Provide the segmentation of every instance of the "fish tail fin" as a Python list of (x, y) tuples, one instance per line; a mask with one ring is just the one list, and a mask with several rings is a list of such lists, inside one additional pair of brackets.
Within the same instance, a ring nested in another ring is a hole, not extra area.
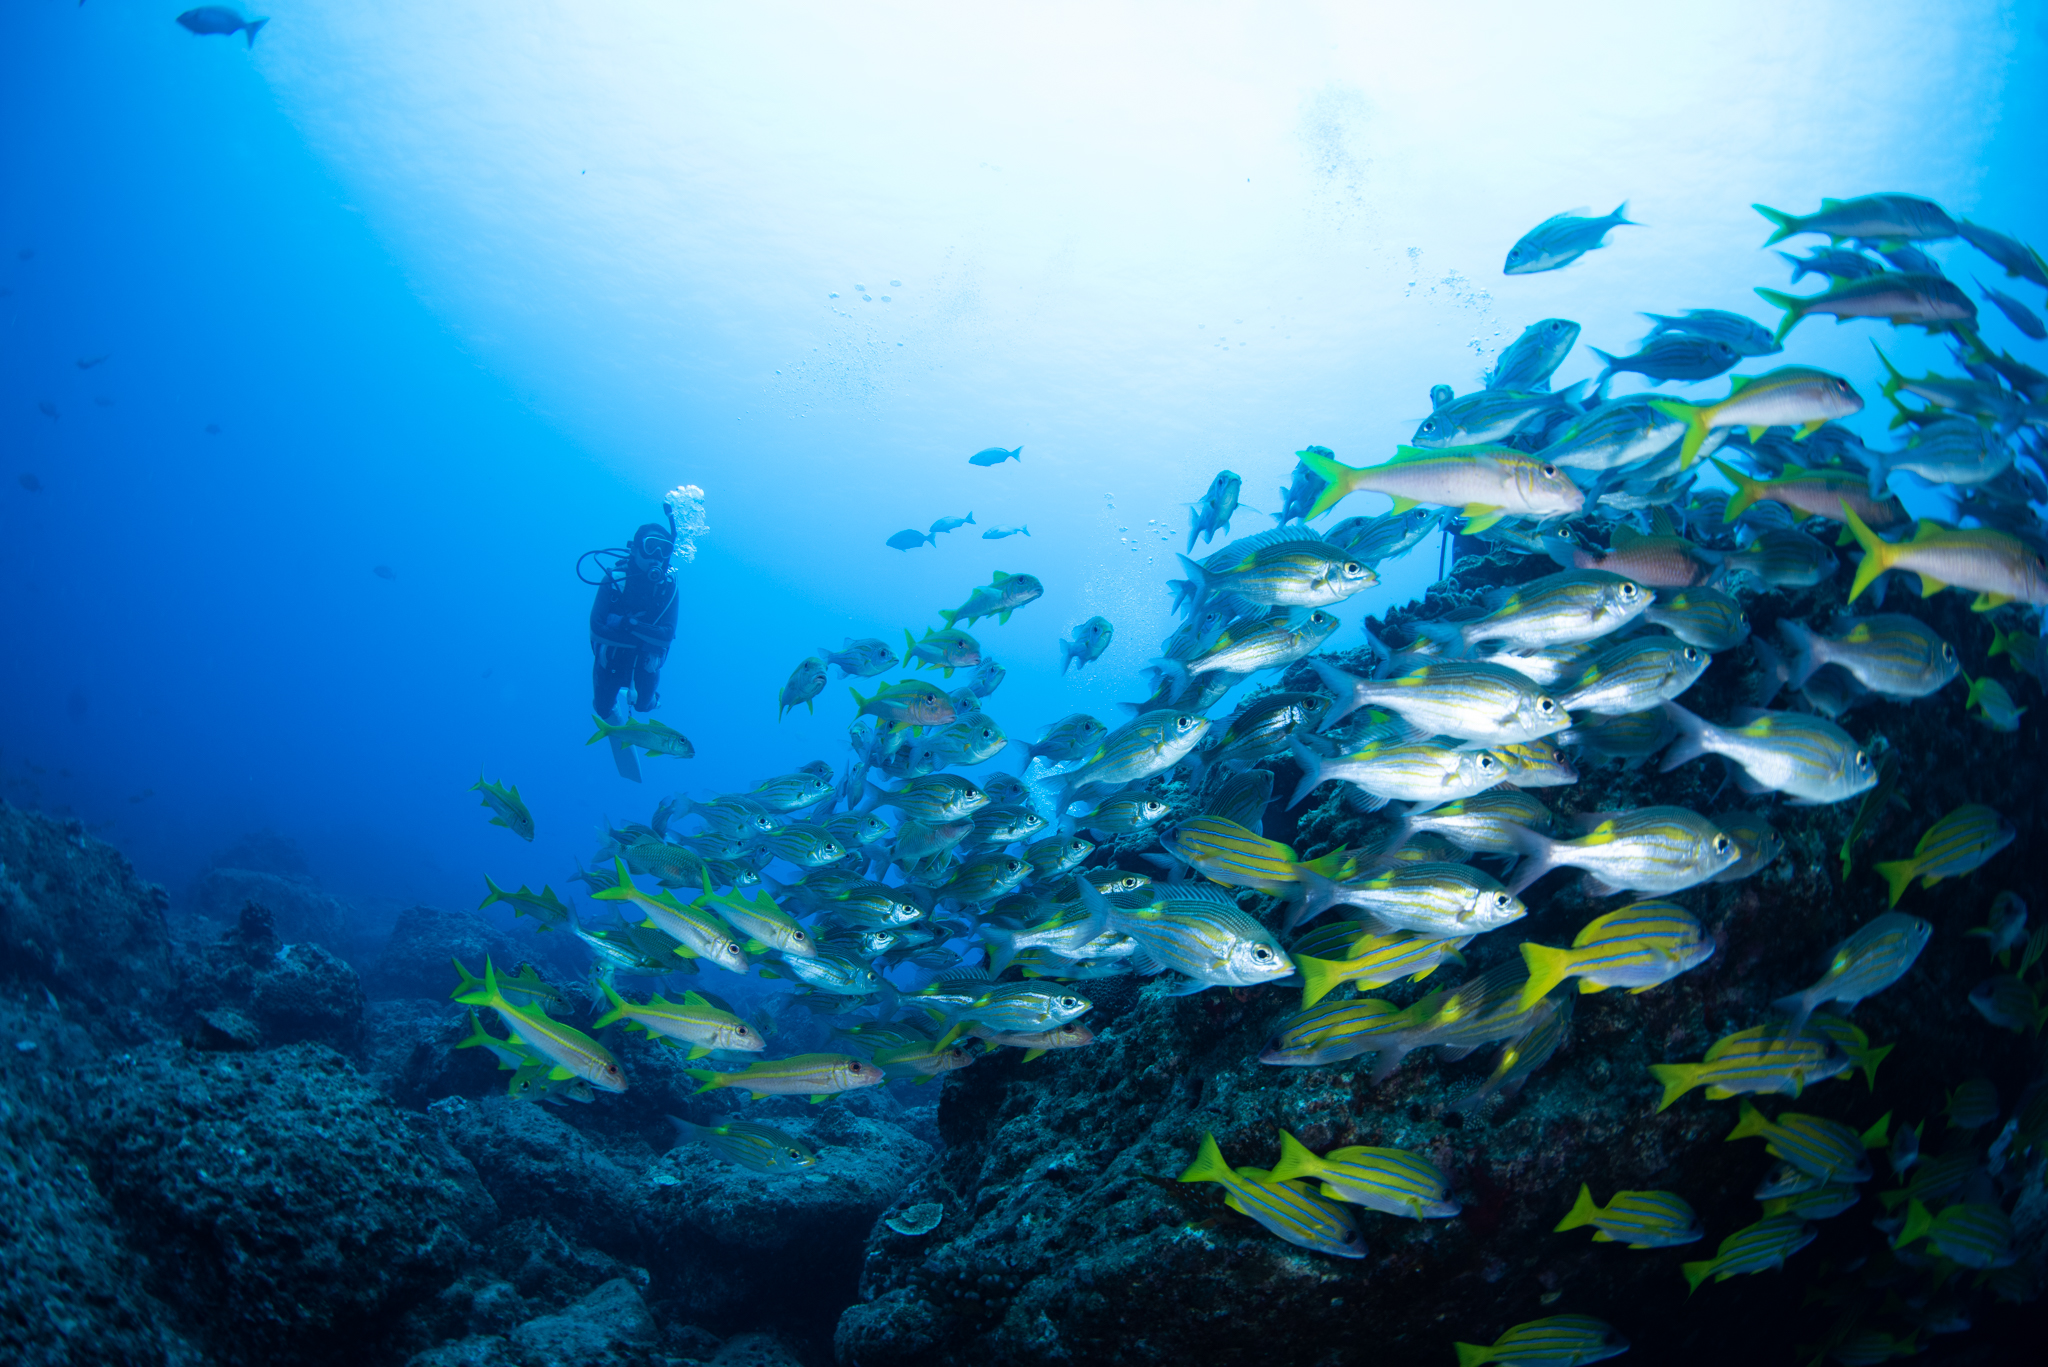
[(1877, 577), (1889, 569), (1897, 553), (1895, 548), (1881, 539), (1844, 501), (1841, 505), (1845, 523), (1864, 553), (1859, 563), (1848, 600), (1853, 603)]
[(1769, 304), (1784, 311), (1783, 316), (1773, 334), (1773, 341), (1782, 345), (1783, 340), (1804, 316), (1803, 302), (1800, 297), (1758, 286), (1755, 293)]
[(269, 22), (269, 18), (260, 18), (246, 22), (244, 28), (247, 49), (252, 49), (258, 33)]
[(1678, 730), (1678, 737), (1665, 752), (1659, 772), (1668, 772), (1709, 753), (1709, 724), (1676, 703), (1666, 701), (1662, 706), (1665, 714)]
[(1710, 431), (1707, 408), (1675, 400), (1653, 399), (1649, 405), (1666, 416), (1676, 418), (1688, 424), (1680, 450), (1681, 468), (1689, 467), (1694, 462)]
[(608, 735), (617, 728), (600, 716), (593, 712), (593, 720), (599, 729), (586, 741), (586, 745), (594, 744)]
[(1555, 842), (1540, 833), (1517, 826), (1509, 828), (1507, 835), (1524, 859), (1515, 869), (1509, 892), (1517, 894), (1548, 872), (1559, 866), (1555, 858)]
[[(479, 905), (478, 910), (508, 898), (506, 891), (498, 886), (487, 873), (486, 879), (488, 895)], [(1970, 704), (1966, 700), (1966, 707)]]
[(1600, 1213), (1600, 1207), (1593, 1201), (1588, 1184), (1581, 1184), (1573, 1207), (1554, 1228), (1552, 1232), (1562, 1232), (1592, 1224)]
[(1924, 1236), (1932, 1226), (1932, 1216), (1923, 1202), (1916, 1198), (1910, 1198), (1908, 1205), (1908, 1212), (1903, 1225), (1892, 1244), (1893, 1248), (1900, 1248)]
[(501, 1043), (483, 1030), (481, 1022), (473, 1010), (469, 1014), (471, 1033), (455, 1045), (456, 1048), (483, 1047)]
[(1818, 651), (1818, 634), (1802, 623), (1781, 618), (1777, 626), (1793, 655), (1787, 685), (1795, 690), (1801, 688), (1823, 664)]
[(1723, 523), (1732, 523), (1746, 510), (1763, 498), (1767, 492), (1764, 482), (1753, 478), (1717, 459), (1710, 457), (1708, 462), (1730, 482), (1735, 490), (1724, 508)]
[(1233, 1175), (1212, 1133), (1205, 1133), (1194, 1159), (1176, 1180), (1183, 1182), (1214, 1181), (1227, 1183)]
[(684, 1069), (685, 1074), (698, 1084), (697, 1094), (726, 1085), (718, 1072), (710, 1069)]
[(1272, 1180), (1283, 1181), (1312, 1176), (1321, 1170), (1322, 1160), (1288, 1131), (1282, 1128), (1279, 1132), (1281, 1155), (1268, 1174)]
[(1888, 376), (1880, 388), (1881, 397), (1893, 402), (1905, 382), (1906, 378), (1889, 359), (1879, 346), (1873, 341), (1873, 346)]
[(1313, 790), (1323, 782), (1322, 767), (1322, 758), (1308, 748), (1297, 738), (1290, 737), (1290, 752), (1303, 771), (1302, 776), (1288, 804), (1290, 810), (1308, 797)]
[(1688, 1283), (1690, 1291), (1696, 1291), (1701, 1284), (1714, 1273), (1717, 1265), (1714, 1259), (1682, 1263), (1680, 1269)]
[(1773, 1009), (1788, 1014), (1791, 1029), (1796, 1031), (1804, 1027), (1818, 1001), (1807, 992), (1800, 992), (1778, 999), (1772, 1003)]
[(1610, 377), (1616, 372), (1618, 361), (1616, 357), (1596, 347), (1588, 347), (1603, 363), (1604, 368), (1598, 380), (1599, 385), (1604, 386)]
[(1881, 862), (1874, 865), (1875, 870), (1887, 883), (1890, 907), (1895, 907), (1919, 870), (1913, 860), (1907, 860)]
[(1187, 581), (1188, 585), (1184, 603), (1180, 605), (1191, 616), (1200, 606), (1209, 592), (1209, 576), (1202, 566), (1183, 554), (1177, 554), (1184, 571), (1189, 577)]
[(1655, 1078), (1662, 1084), (1663, 1092), (1657, 1109), (1660, 1113), (1697, 1085), (1698, 1064), (1653, 1064), (1648, 1066)]
[(1627, 200), (1623, 200), (1609, 216), (1615, 226), (1642, 226), (1626, 217), (1629, 205)]
[(593, 1021), (591, 1030), (600, 1029), (625, 1017), (629, 1008), (627, 1004), (609, 981), (600, 979), (599, 984), (610, 1007), (608, 1011)]
[(1746, 1097), (1739, 1104), (1737, 1126), (1725, 1137), (1728, 1142), (1751, 1137), (1764, 1137), (1768, 1135), (1768, 1121)]
[(1762, 204), (1752, 204), (1752, 208), (1765, 217), (1773, 226), (1774, 230), (1764, 246), (1769, 247), (1773, 246), (1798, 232), (1796, 216), (1791, 215)]
[(1354, 485), (1353, 478), (1362, 472), (1314, 449), (1297, 452), (1297, 459), (1313, 473), (1324, 481), (1325, 487), (1301, 520), (1305, 523), (1313, 520), (1328, 511), (1352, 491)]
[(1297, 972), (1302, 978), (1302, 1009), (1307, 1011), (1345, 981), (1341, 964), (1305, 955), (1291, 955)]
[(451, 998), (460, 1001), (479, 992), (484, 987), (483, 980), (472, 975), (458, 958), (451, 958), (451, 962), (458, 973), (459, 979), (456, 989), (450, 994)]
[(1573, 965), (1572, 950), (1552, 947), (1533, 942), (1523, 942), (1519, 948), (1528, 970), (1528, 979), (1521, 992), (1520, 1007), (1526, 1012), (1568, 976)]
[(1457, 1357), (1458, 1367), (1476, 1367), (1495, 1360), (1495, 1350), (1492, 1346), (1471, 1344), (1462, 1342), (1454, 1342), (1453, 1347)]
[(1017, 952), (1016, 933), (1004, 927), (983, 924), (978, 931), (988, 943), (987, 956), (987, 971), (991, 977), (1000, 977), (1014, 959)]

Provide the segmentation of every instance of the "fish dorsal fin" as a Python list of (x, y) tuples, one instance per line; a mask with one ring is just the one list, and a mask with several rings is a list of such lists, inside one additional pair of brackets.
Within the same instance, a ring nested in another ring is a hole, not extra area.
[(1203, 902), (1236, 910), (1239, 906), (1231, 890), (1216, 884), (1189, 882), (1163, 891), (1155, 887), (1152, 891), (1159, 902)]
[(1324, 544), (1325, 538), (1310, 528), (1297, 524), (1270, 529), (1233, 541), (1221, 551), (1204, 561), (1204, 568), (1209, 568), (1212, 561), (1218, 566), (1227, 565), (1256, 551), (1277, 545), (1300, 543)]
[(1672, 536), (1678, 534), (1678, 529), (1669, 507), (1658, 507), (1651, 511), (1651, 531), (1652, 535)]
[(1729, 398), (1735, 397), (1754, 377), (1742, 376), (1729, 376), (1731, 387)]
[(1627, 524), (1617, 522), (1613, 527), (1610, 534), (1610, 549), (1617, 551), (1645, 540), (1646, 536)]
[(993, 578), (991, 582), (992, 586), (999, 584), (1013, 577), (1011, 574), (1001, 571), (993, 571)]
[(1824, 212), (1841, 207), (1844, 202), (1839, 199), (1823, 197), (1821, 201), (1821, 210)]

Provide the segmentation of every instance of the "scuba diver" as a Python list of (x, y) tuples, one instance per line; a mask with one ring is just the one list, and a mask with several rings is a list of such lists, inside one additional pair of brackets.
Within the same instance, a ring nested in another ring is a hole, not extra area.
[[(597, 589), (589, 617), (589, 635), (593, 657), (593, 712), (616, 726), (629, 714), (620, 706), (620, 690), (630, 688), (629, 709), (646, 713), (657, 707), (659, 676), (677, 629), (678, 597), (671, 561), (677, 539), (674, 504), (666, 499), (663, 505), (668, 525), (642, 524), (627, 547), (588, 551), (577, 561), (577, 578)], [(614, 738), (611, 746), (620, 775), (638, 782), (640, 778), (637, 760), (629, 746)], [(598, 579), (586, 576), (584, 563), (594, 561)]]

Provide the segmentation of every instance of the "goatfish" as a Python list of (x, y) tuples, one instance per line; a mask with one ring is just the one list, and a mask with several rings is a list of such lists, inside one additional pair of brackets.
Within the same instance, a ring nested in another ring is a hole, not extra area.
[(1419, 1220), (1453, 1217), (1461, 1211), (1458, 1203), (1446, 1199), (1449, 1183), (1444, 1173), (1421, 1155), (1404, 1149), (1360, 1146), (1340, 1148), (1318, 1156), (1283, 1128), (1280, 1134), (1281, 1157), (1270, 1172), (1274, 1180), (1319, 1180), (1324, 1198), (1363, 1206), (1396, 1216)]
[(591, 1023), (594, 1030), (622, 1021), (645, 1030), (648, 1036), (678, 1041), (689, 1046), (688, 1058), (695, 1060), (717, 1049), (751, 1052), (762, 1052), (767, 1046), (762, 1035), (737, 1016), (712, 1006), (708, 1000), (694, 991), (686, 992), (680, 1003), (667, 1001), (656, 994), (645, 1004), (629, 1003), (609, 983), (600, 979), (600, 986), (611, 1009)]
[(1982, 612), (2014, 600), (2033, 606), (2048, 605), (2048, 562), (2039, 551), (2015, 536), (1986, 527), (1956, 529), (1928, 520), (1917, 522), (1912, 540), (1894, 543), (1884, 541), (1845, 504), (1844, 520), (1863, 552), (1848, 599), (1853, 603), (1881, 574), (1894, 569), (1917, 574), (1922, 598), (1952, 586), (1978, 592), (1971, 610)]
[(1509, 1328), (1490, 1346), (1457, 1342), (1453, 1344), (1459, 1367), (1479, 1367), (1486, 1363), (1500, 1363), (1507, 1367), (1539, 1364), (1574, 1367), (1614, 1357), (1626, 1352), (1631, 1345), (1610, 1326), (1589, 1315), (1561, 1315), (1530, 1321)]
[(1700, 1063), (1652, 1064), (1649, 1069), (1664, 1088), (1658, 1109), (1660, 1113), (1694, 1088), (1704, 1087), (1709, 1099), (1726, 1099), (1743, 1093), (1778, 1092), (1797, 1097), (1806, 1085), (1840, 1075), (1851, 1066), (1851, 1060), (1817, 1031), (1795, 1029), (1780, 1020), (1718, 1039)]
[[(560, 1014), (569, 1010), (569, 1000), (562, 990), (544, 980), (533, 965), (525, 964), (512, 976), (499, 975), (497, 981), (500, 992), (515, 1004), (551, 1014)], [(450, 958), (458, 974), (458, 985), (450, 994), (451, 999), (459, 1001), (482, 990), (485, 980), (472, 976), (458, 958)]]
[(627, 1091), (626, 1079), (615, 1058), (594, 1040), (574, 1028), (554, 1021), (537, 1009), (516, 1005), (502, 993), (492, 960), (487, 956), (485, 978), (480, 988), (455, 998), (461, 1004), (492, 1006), (513, 1036), (547, 1066), (545, 1077), (555, 1082), (577, 1077), (602, 1090), (618, 1093)]
[(1633, 994), (1643, 993), (1701, 964), (1713, 955), (1715, 947), (1691, 913), (1669, 901), (1644, 901), (1600, 916), (1581, 929), (1568, 950), (1524, 941), (1519, 948), (1530, 976), (1522, 994), (1522, 1006), (1529, 1007), (1568, 977), (1577, 977), (1581, 994), (1624, 986)]
[(1775, 1009), (1791, 1012), (1794, 1029), (1803, 1026), (1815, 1006), (1833, 1001), (1846, 1010), (1896, 982), (1912, 967), (1931, 936), (1932, 924), (1919, 918), (1888, 911), (1854, 932), (1835, 949), (1827, 972), (1809, 988), (1773, 1003)]
[(1682, 1263), (1681, 1270), (1693, 1292), (1709, 1277), (1721, 1282), (1736, 1275), (1757, 1273), (1782, 1266), (1786, 1259), (1813, 1241), (1817, 1234), (1814, 1226), (1795, 1213), (1788, 1212), (1767, 1217), (1724, 1238), (1712, 1259)]
[(1590, 1225), (1595, 1227), (1594, 1242), (1618, 1242), (1635, 1249), (1671, 1247), (1694, 1242), (1704, 1236), (1695, 1210), (1679, 1196), (1667, 1191), (1617, 1191), (1604, 1208), (1594, 1202), (1588, 1185), (1582, 1184), (1572, 1208), (1552, 1231), (1561, 1232)]
[(494, 903), (503, 902), (511, 906), (515, 918), (521, 915), (532, 915), (541, 923), (538, 929), (543, 931), (557, 928), (568, 920), (570, 910), (546, 884), (537, 895), (524, 884), (515, 892), (510, 892), (497, 885), (486, 875), (488, 895), (479, 906), (479, 910)]
[(1801, 689), (1817, 670), (1829, 664), (1839, 665), (1868, 690), (1893, 699), (1916, 699), (1936, 692), (1956, 677), (1960, 667), (1955, 648), (1917, 619), (1903, 614), (1877, 614), (1838, 626), (1838, 634), (1825, 637), (1799, 622), (1781, 618), (1778, 628), (1792, 654), (1788, 686)]
[(1801, 440), (1829, 421), (1853, 415), (1864, 408), (1863, 400), (1848, 380), (1820, 369), (1787, 365), (1758, 376), (1730, 376), (1731, 394), (1719, 402), (1697, 405), (1662, 398), (1650, 401), (1662, 412), (1689, 424), (1678, 457), (1682, 468), (1693, 464), (1712, 429), (1745, 428), (1754, 441), (1772, 426), (1793, 426)]
[(1685, 808), (1657, 806), (1607, 814), (1589, 832), (1572, 840), (1557, 840), (1521, 827), (1513, 838), (1526, 857), (1509, 888), (1517, 894), (1553, 868), (1573, 866), (1590, 874), (1589, 889), (1599, 895), (1626, 890), (1656, 895), (1680, 891), (1711, 879), (1741, 857), (1732, 839), (1705, 818)]
[(2013, 842), (2018, 832), (1998, 811), (1980, 804), (1963, 804), (1935, 822), (1920, 838), (1910, 859), (1877, 863), (1874, 868), (1887, 881), (1890, 906), (1895, 906), (1914, 878), (1919, 876), (1923, 891), (1944, 879), (1971, 873)]
[(1951, 330), (1954, 324), (1975, 322), (1978, 308), (1962, 289), (1941, 275), (1911, 272), (1885, 271), (1858, 279), (1834, 282), (1821, 294), (1801, 297), (1761, 287), (1755, 293), (1784, 314), (1772, 336), (1779, 344), (1807, 315), (1822, 314), (1836, 317), (1838, 324), (1857, 318), (1886, 319), (1895, 326), (1913, 324), (1931, 332)]
[(1761, 502), (1777, 502), (1804, 517), (1820, 517), (1840, 522), (1843, 505), (1851, 507), (1871, 527), (1883, 530), (1912, 520), (1896, 498), (1875, 498), (1868, 491), (1868, 477), (1839, 470), (1790, 468), (1778, 478), (1756, 479), (1712, 457), (1709, 461), (1731, 484), (1735, 490), (1723, 509), (1723, 522), (1732, 524), (1749, 508)]
[(1409, 931), (1375, 934), (1351, 929), (1353, 943), (1342, 959), (1320, 958), (1297, 949), (1291, 956), (1303, 984), (1302, 1009), (1313, 1007), (1340, 986), (1350, 982), (1365, 991), (1404, 978), (1417, 982), (1431, 974), (1453, 951), (1454, 942)]
[(1360, 806), (1367, 811), (1377, 810), (1392, 799), (1421, 804), (1424, 809), (1493, 788), (1504, 780), (1507, 771), (1497, 758), (1485, 752), (1423, 743), (1409, 744), (1373, 743), (1354, 753), (1333, 757), (1319, 755), (1296, 738), (1290, 738), (1290, 751), (1303, 772), (1288, 806), (1296, 807), (1324, 782), (1334, 780), (1348, 783), (1366, 795)]
[(730, 1120), (717, 1125), (703, 1126), (669, 1116), (678, 1133), (678, 1142), (697, 1143), (736, 1167), (772, 1175), (785, 1175), (815, 1166), (818, 1157), (809, 1147), (781, 1130), (753, 1122)]
[(1820, 211), (1810, 215), (1788, 214), (1758, 203), (1751, 206), (1770, 221), (1775, 229), (1765, 244), (1766, 248), (1792, 236), (1809, 233), (1826, 234), (1835, 245), (1854, 238), (1869, 242), (1896, 243), (1954, 238), (1963, 230), (1938, 204), (1920, 197), (1886, 193), (1844, 200), (1822, 198)]
[(1666, 715), (1681, 733), (1662, 761), (1663, 773), (1708, 754), (1717, 754), (1739, 766), (1747, 781), (1742, 785), (1748, 792), (1777, 791), (1787, 794), (1795, 805), (1821, 805), (1844, 801), (1876, 785), (1878, 775), (1869, 755), (1848, 733), (1827, 720), (1801, 713), (1737, 709), (1737, 726), (1721, 727), (1706, 722), (1673, 702), (1662, 704)]
[(1501, 666), (1478, 661), (1451, 661), (1424, 665), (1396, 678), (1382, 680), (1361, 678), (1314, 659), (1308, 661), (1339, 700), (1326, 714), (1321, 728), (1326, 731), (1359, 707), (1378, 706), (1396, 713), (1424, 733), (1494, 744), (1533, 741), (1564, 729), (1571, 721), (1565, 709), (1523, 675)]
[(703, 880), (703, 893), (696, 900), (696, 905), (712, 907), (740, 932), (750, 937), (751, 946), (789, 956), (809, 956), (817, 953), (817, 948), (808, 931), (766, 894), (758, 892), (743, 897), (738, 890), (722, 894), (713, 892), (707, 875)]
[(645, 924), (650, 924), (678, 942), (677, 953), (687, 958), (703, 958), (729, 971), (744, 972), (748, 962), (730, 929), (716, 914), (703, 910), (696, 903), (684, 904), (666, 892), (650, 895), (638, 890), (627, 874), (622, 860), (617, 862), (618, 881), (611, 887), (591, 894), (595, 900), (628, 901), (646, 914)]
[(1217, 1182), (1225, 1188), (1225, 1203), (1295, 1246), (1338, 1257), (1363, 1258), (1366, 1254), (1365, 1242), (1353, 1215), (1345, 1205), (1314, 1195), (1303, 1184), (1273, 1179), (1271, 1174), (1256, 1168), (1232, 1169), (1222, 1156), (1213, 1134), (1204, 1134), (1196, 1157), (1177, 1179), (1182, 1182)]
[(1351, 467), (1311, 450), (1300, 453), (1301, 461), (1327, 483), (1305, 520), (1316, 519), (1354, 491), (1381, 492), (1392, 498), (1395, 514), (1423, 504), (1460, 508), (1466, 516), (1465, 533), (1474, 534), (1510, 515), (1547, 520), (1576, 514), (1584, 508), (1584, 494), (1559, 466), (1506, 446), (1478, 445), (1427, 450), (1411, 446), (1399, 447), (1394, 458), (1377, 467)]
[(1570, 570), (1546, 576), (1514, 588), (1492, 613), (1458, 628), (1458, 636), (1468, 649), (1485, 642), (1499, 642), (1501, 649), (1513, 650), (1561, 646), (1591, 641), (1618, 631), (1646, 611), (1655, 597), (1646, 587), (1621, 575), (1597, 570)]
[(806, 1054), (777, 1060), (757, 1062), (734, 1072), (705, 1069), (685, 1069), (686, 1074), (698, 1083), (697, 1093), (727, 1087), (749, 1090), (752, 1100), (775, 1095), (805, 1095), (814, 1103), (822, 1102), (832, 1095), (880, 1084), (886, 1080), (881, 1068), (844, 1055)]
[(481, 776), (471, 790), (481, 793), (481, 805), (495, 813), (488, 823), (504, 827), (528, 842), (533, 841), (535, 829), (533, 817), (521, 799), (515, 785), (486, 782)]
[(621, 745), (639, 747), (648, 755), (665, 755), (685, 759), (694, 758), (694, 747), (686, 736), (658, 720), (649, 718), (614, 724), (593, 713), (593, 720), (598, 728), (586, 745), (609, 739)]
[(959, 608), (940, 611), (940, 615), (950, 630), (963, 621), (970, 625), (987, 616), (996, 616), (1000, 625), (1006, 624), (1014, 611), (1044, 595), (1043, 584), (1035, 576), (995, 571), (990, 584), (975, 588)]
[(1869, 1180), (1873, 1172), (1864, 1152), (1888, 1145), (1889, 1113), (1861, 1134), (1838, 1122), (1818, 1116), (1787, 1112), (1773, 1122), (1746, 1099), (1739, 1103), (1739, 1122), (1726, 1138), (1730, 1142), (1749, 1137), (1764, 1137), (1767, 1141), (1767, 1152), (1823, 1183), (1855, 1184)]

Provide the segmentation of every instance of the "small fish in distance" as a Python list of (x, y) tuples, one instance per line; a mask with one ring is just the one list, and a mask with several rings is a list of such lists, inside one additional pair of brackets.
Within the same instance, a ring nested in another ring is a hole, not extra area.
[(931, 524), (928, 534), (935, 542), (936, 535), (956, 530), (959, 526), (974, 524), (975, 519), (972, 512), (962, 517), (941, 517)]
[(886, 545), (904, 552), (923, 544), (936, 545), (935, 536), (912, 529), (906, 529), (893, 534), (887, 538)]
[(1076, 662), (1084, 666), (1100, 658), (1113, 639), (1114, 625), (1098, 614), (1076, 629), (1072, 638), (1060, 640), (1063, 676)]
[(1187, 549), (1190, 554), (1199, 535), (1208, 545), (1218, 532), (1227, 532), (1233, 515), (1238, 505), (1241, 478), (1233, 472), (1225, 470), (1218, 473), (1201, 499), (1190, 505), (1190, 529)]
[(238, 32), (244, 33), (247, 47), (252, 47), (258, 32), (270, 21), (266, 18), (246, 19), (234, 10), (226, 6), (210, 5), (191, 9), (177, 16), (176, 22), (193, 34), (201, 36), (231, 36)]
[(983, 532), (982, 539), (1003, 539), (1016, 534), (1031, 535), (1030, 529), (1026, 526), (996, 527)]
[(1536, 273), (1559, 269), (1570, 264), (1590, 250), (1604, 246), (1605, 234), (1614, 226), (1641, 226), (1626, 218), (1627, 205), (1625, 201), (1609, 215), (1602, 217), (1586, 217), (1570, 212), (1555, 215), (1529, 231), (1509, 250), (1503, 272), (1509, 275)]
[(985, 467), (993, 466), (1012, 459), (1021, 462), (1021, 444), (1019, 448), (1008, 449), (997, 447), (986, 448), (967, 458), (970, 464)]

